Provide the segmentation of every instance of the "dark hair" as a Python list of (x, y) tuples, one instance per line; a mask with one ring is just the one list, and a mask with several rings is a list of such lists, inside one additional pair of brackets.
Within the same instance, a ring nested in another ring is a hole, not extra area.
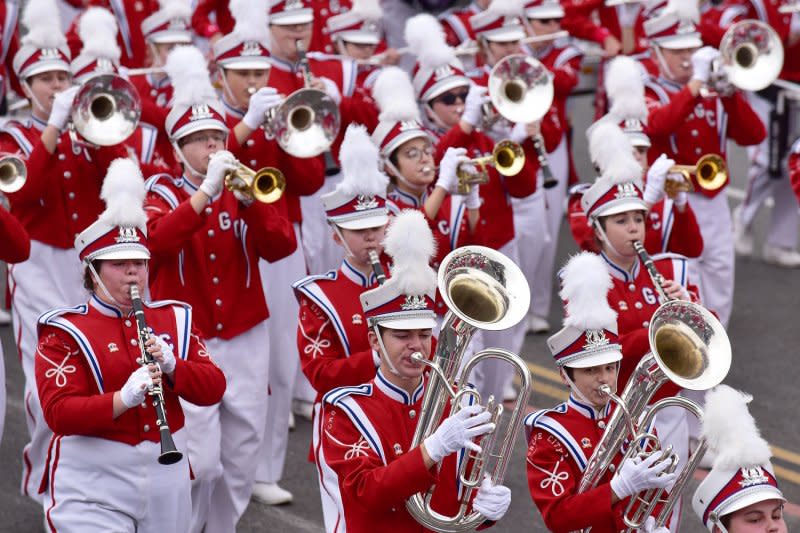
[(720, 517), (720, 521), (727, 531), (730, 527), (730, 525), (733, 513), (730, 513)]
[(570, 380), (574, 381), (574, 369), (570, 367), (566, 366), (562, 367)]
[[(91, 269), (87, 266), (84, 266), (83, 277), (83, 286), (89, 293), (94, 293), (94, 280)], [(101, 260), (94, 260), (91, 264), (95, 271), (99, 273), (101, 266)]]

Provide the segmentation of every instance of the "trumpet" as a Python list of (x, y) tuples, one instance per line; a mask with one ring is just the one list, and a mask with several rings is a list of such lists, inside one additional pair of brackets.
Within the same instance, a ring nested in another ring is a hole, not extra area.
[(95, 146), (110, 146), (121, 143), (129, 137), (137, 127), (141, 114), (141, 103), (137, 90), (129, 81), (115, 74), (100, 74), (92, 77), (82, 85), (75, 96), (73, 107), (71, 114), (70, 133), (74, 145), (80, 144), (73, 132), (77, 132), (84, 139)]
[(19, 191), (25, 184), (27, 177), (27, 171), (26, 166), (22, 159), (14, 155), (8, 154), (2, 154), (0, 157), (0, 193), (8, 194)]
[[(487, 183), (489, 178), (485, 165), (493, 165), (502, 176), (513, 176), (519, 173), (525, 164), (525, 155), (520, 145), (510, 140), (503, 140), (496, 144), (491, 155), (475, 158), (461, 163), (456, 170), (458, 181), (458, 194), (469, 194), (472, 185)], [(470, 172), (465, 165), (473, 165), (479, 168), (477, 174)]]
[[(531, 302), (527, 281), (518, 266), (505, 256), (494, 250), (479, 246), (457, 248), (445, 257), (438, 271), (438, 289), (449, 310), (443, 322), (435, 355), (432, 362), (419, 353), (412, 354), (411, 358), (431, 368), (431, 375), (424, 394), (420, 415), (411, 446), (417, 447), (438, 428), (447, 405), (451, 405), (451, 413), (457, 412), (465, 399), (472, 398), (481, 403), (480, 394), (466, 381), (476, 364), (489, 359), (499, 359), (512, 365), (519, 375), (521, 382), (520, 392), (504, 432), (500, 433), (500, 424), (493, 432), (482, 437), (478, 443), (483, 450), (481, 454), (469, 453), (460, 463), (458, 474), (462, 489), (457, 513), (450, 517), (431, 509), (432, 486), (426, 492), (414, 494), (405, 502), (409, 513), (422, 525), (432, 530), (452, 532), (471, 531), (486, 519), (478, 511), (467, 512), (471, 497), (487, 472), (495, 485), (502, 482), (524, 414), (532, 382), (529, 368), (519, 356), (501, 349), (487, 349), (478, 353), (459, 370), (466, 348), (477, 329), (502, 330), (513, 326), (523, 319)], [(494, 397), (488, 397), (486, 407), (496, 424), (500, 422), (503, 406), (495, 403)]]
[(286, 187), (285, 177), (279, 169), (272, 167), (265, 167), (257, 171), (251, 169), (239, 162), (238, 168), (227, 173), (224, 178), (225, 187), (231, 192), (238, 191), (242, 192), (248, 197), (263, 203), (274, 203), (280, 199)]
[(671, 167), (668, 172), (681, 174), (685, 178), (681, 181), (667, 180), (664, 186), (664, 191), (668, 197), (674, 199), (679, 192), (689, 192), (693, 190), (691, 175), (695, 174), (697, 183), (699, 188), (705, 191), (715, 191), (724, 186), (727, 181), (728, 175), (727, 165), (722, 157), (716, 154), (706, 154), (699, 159), (695, 165), (675, 165)]

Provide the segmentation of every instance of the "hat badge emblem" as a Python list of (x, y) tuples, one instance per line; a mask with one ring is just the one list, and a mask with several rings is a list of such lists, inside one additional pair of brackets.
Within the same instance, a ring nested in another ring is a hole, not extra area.
[(213, 118), (210, 107), (206, 104), (198, 104), (192, 106), (192, 111), (190, 119), (192, 121)]
[(285, 5), (285, 11), (295, 10), (302, 9), (304, 6), (302, 0), (286, 0)]
[(60, 59), (60, 51), (56, 48), (46, 48), (41, 50), (40, 59), (44, 60)]
[(586, 342), (584, 345), (584, 350), (596, 350), (608, 345), (609, 341), (605, 334), (603, 330), (599, 329), (597, 330), (586, 330), (585, 334)]
[(414, 310), (427, 309), (428, 305), (423, 295), (407, 295), (405, 301), (400, 306), (401, 309), (405, 311)]
[(96, 66), (95, 70), (99, 72), (114, 72), (113, 63), (107, 58), (103, 57), (97, 59)]
[(742, 479), (739, 483), (743, 488), (746, 487), (768, 483), (769, 479), (764, 473), (762, 467), (758, 466), (754, 466), (748, 467), (741, 468)]
[(378, 203), (374, 195), (358, 195), (356, 203), (354, 207), (355, 211), (361, 211), (370, 209), (374, 209), (378, 207)]
[(176, 17), (171, 19), (168, 24), (168, 28), (171, 29), (185, 29), (186, 25), (185, 20), (179, 17)]
[(435, 69), (434, 74), (436, 80), (438, 81), (445, 78), (452, 76), (454, 72), (450, 65), (446, 64)]
[(373, 20), (366, 20), (362, 25), (361, 30), (373, 33), (378, 33), (379, 29), (377, 22)]
[(114, 239), (118, 243), (129, 243), (140, 242), (140, 239), (136, 231), (136, 227), (120, 227), (118, 236)]
[(262, 51), (261, 47), (258, 42), (254, 41), (248, 41), (243, 44), (242, 50), (240, 54), (242, 56), (258, 56), (262, 55)]
[(419, 129), (419, 125), (416, 121), (412, 120), (408, 120), (410, 121), (401, 121), (400, 124), (400, 130), (401, 132), (409, 130), (418, 129)]
[(642, 127), (641, 122), (637, 119), (633, 118), (625, 119), (624, 126), (624, 130), (635, 131), (642, 131)]
[(631, 182), (625, 182), (617, 185), (617, 192), (614, 197), (618, 199), (629, 198), (633, 198), (638, 197), (635, 185)]

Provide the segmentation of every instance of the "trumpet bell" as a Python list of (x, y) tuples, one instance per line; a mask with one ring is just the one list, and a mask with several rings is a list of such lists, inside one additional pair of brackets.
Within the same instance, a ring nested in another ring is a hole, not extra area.
[(649, 338), (651, 350), (661, 368), (670, 380), (681, 387), (693, 390), (706, 390), (720, 383), (728, 373), (731, 364), (732, 352), (730, 342), (723, 326), (707, 309), (690, 301), (672, 300), (665, 303), (657, 309), (652, 318), (649, 328)]
[(285, 177), (279, 169), (272, 167), (265, 167), (256, 172), (248, 167), (240, 164), (238, 169), (229, 173), (225, 177), (225, 186), (231, 191), (239, 191), (256, 200), (263, 203), (273, 203), (280, 199), (286, 187), (286, 182)]
[(310, 88), (297, 90), (289, 96), (286, 101), (281, 104), (267, 126), (269, 132), (286, 152), (293, 156), (301, 158), (308, 158), (317, 156), (329, 149), (340, 129), (341, 119), (338, 107), (331, 97), (322, 91)]
[(552, 81), (549, 73), (542, 63), (531, 57), (520, 54), (508, 56), (496, 64), (490, 74), (488, 82), (488, 91), (492, 102), (498, 113), (508, 120), (515, 122), (529, 123), (540, 119), (546, 114), (552, 103), (554, 94)]
[(71, 118), (77, 132), (90, 143), (99, 146), (109, 146), (121, 143), (131, 135), (137, 127), (141, 114), (141, 102), (137, 91), (131, 82), (115, 74), (101, 74), (91, 78), (82, 85), (75, 97)]
[(0, 192), (8, 194), (19, 191), (25, 184), (27, 176), (27, 171), (24, 162), (18, 157), (11, 155), (6, 155), (0, 158)]
[(438, 286), (444, 302), (448, 309), (466, 323), (477, 328), (495, 331), (512, 327), (524, 318), (530, 305), (530, 294), (527, 281), (519, 267), (504, 255), (490, 248), (479, 246), (465, 246), (453, 251), (443, 260), (438, 272)]
[(519, 173), (522, 169), (525, 163), (525, 155), (523, 149), (519, 144), (509, 140), (503, 140), (496, 145), (493, 151), (494, 166), (499, 173), (504, 176), (513, 176)]
[(724, 160), (719, 155), (713, 154), (707, 154), (698, 161), (696, 167), (696, 179), (699, 187), (707, 191), (715, 191), (722, 187), (727, 181), (728, 177), (727, 166)]
[(720, 43), (720, 59), (725, 69), (727, 77), (731, 84), (742, 90), (756, 91), (766, 88), (778, 77), (783, 67), (784, 57), (784, 49), (780, 38), (775, 30), (768, 25), (756, 20), (745, 20), (732, 25), (725, 33)]

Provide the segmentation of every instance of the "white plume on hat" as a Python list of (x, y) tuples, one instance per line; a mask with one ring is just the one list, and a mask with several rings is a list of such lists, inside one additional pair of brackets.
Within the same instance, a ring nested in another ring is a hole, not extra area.
[(110, 164), (102, 186), (100, 195), (106, 204), (106, 209), (99, 217), (100, 221), (112, 226), (136, 226), (145, 231), (147, 219), (144, 209), (145, 189), (144, 180), (139, 165), (130, 158), (117, 158)]
[(187, 18), (192, 16), (192, 10), (191, 3), (186, 0), (159, 0), (160, 12), (161, 12), (171, 19), (176, 18)]
[(706, 404), (704, 409), (702, 433), (709, 445), (717, 454), (713, 467), (732, 470), (747, 466), (760, 465), (769, 462), (771, 455), (770, 447), (762, 436), (747, 405), (752, 400), (752, 396), (725, 385), (719, 385), (706, 393)]
[(438, 20), (430, 14), (423, 13), (410, 18), (406, 23), (404, 35), (410, 52), (414, 54), (422, 67), (434, 69), (458, 60), (453, 48), (447, 45), (444, 31)]
[(208, 103), (217, 99), (217, 94), (210, 82), (206, 60), (201, 51), (193, 45), (175, 47), (169, 54), (163, 68), (172, 82), (174, 95), (173, 100), (173, 107), (181, 105), (191, 106), (203, 103)]
[(21, 44), (41, 49), (46, 48), (58, 48), (66, 45), (67, 41), (61, 29), (60, 13), (55, 0), (29, 0), (24, 10), (21, 21), (28, 31), (21, 40)]
[(408, 74), (400, 68), (392, 66), (384, 68), (377, 78), (372, 90), (372, 95), (380, 110), (379, 121), (393, 121), (420, 120), (419, 108), (416, 101), (414, 88)]
[(605, 89), (611, 104), (609, 113), (619, 121), (633, 118), (644, 122), (647, 117), (647, 111), (644, 94), (643, 72), (640, 63), (628, 56), (618, 56), (610, 62), (605, 75)]
[(229, 6), (230, 11), (235, 21), (233, 32), (244, 41), (256, 41), (265, 42), (269, 40), (268, 17), (269, 6), (266, 0), (231, 0)]
[(391, 270), (391, 282), (397, 284), (400, 291), (405, 294), (416, 295), (431, 293), (435, 290), (437, 282), (437, 274), (429, 265), (435, 251), (435, 241), (424, 214), (420, 211), (415, 209), (403, 209), (401, 213), (392, 219), (387, 230), (384, 245), (385, 252), (392, 257), (393, 263)]
[(506, 16), (523, 16), (524, 6), (523, 1), (517, 0), (493, 0), (489, 5), (486, 11), (488, 13)]
[(92, 59), (105, 58), (118, 62), (121, 56), (121, 51), (117, 43), (118, 26), (116, 19), (112, 13), (105, 8), (97, 7), (89, 7), (79, 20), (78, 33), (82, 43), (81, 56)]
[(633, 157), (633, 148), (629, 138), (615, 122), (606, 118), (599, 121), (592, 126), (589, 132), (589, 150), (591, 159), (599, 168), (602, 177), (608, 179), (613, 183), (620, 183), (632, 181), (641, 181), (642, 173), (642, 168), (639, 162)]
[(695, 0), (669, 0), (666, 6), (658, 16), (662, 16), (666, 14), (675, 14), (679, 20), (689, 22), (698, 23), (700, 19), (699, 3)]
[(373, 143), (365, 127), (359, 124), (350, 124), (345, 133), (340, 149), (339, 155), (343, 178), (337, 189), (348, 197), (358, 195), (385, 196), (389, 182), (388, 176), (379, 169), (380, 156), (378, 147)]
[(564, 320), (564, 325), (584, 330), (613, 329), (616, 324), (617, 314), (608, 304), (607, 295), (613, 284), (604, 261), (600, 256), (590, 252), (581, 252), (571, 258), (561, 272), (562, 287), (559, 293), (560, 297), (566, 301), (566, 316)]
[(383, 16), (383, 11), (378, 0), (354, 0), (350, 11), (355, 14), (357, 14), (366, 20), (380, 20)]

